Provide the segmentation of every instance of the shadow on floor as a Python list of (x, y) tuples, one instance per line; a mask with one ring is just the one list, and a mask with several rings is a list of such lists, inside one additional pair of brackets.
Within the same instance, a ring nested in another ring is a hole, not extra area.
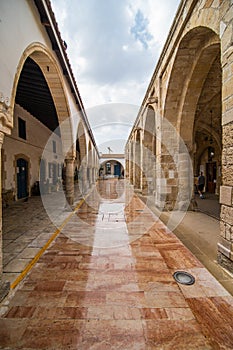
[(201, 212), (215, 218), (219, 220), (220, 218), (220, 209), (219, 196), (214, 194), (209, 193), (205, 193), (204, 195), (204, 199), (201, 199), (198, 194), (195, 194), (195, 198), (197, 203), (198, 209)]

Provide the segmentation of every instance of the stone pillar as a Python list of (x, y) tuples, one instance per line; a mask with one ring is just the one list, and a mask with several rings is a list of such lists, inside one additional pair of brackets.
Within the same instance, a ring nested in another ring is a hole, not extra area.
[(135, 188), (137, 189), (141, 189), (141, 156), (141, 151), (140, 142), (136, 141), (135, 148)]
[(218, 261), (220, 265), (221, 265), (233, 273), (233, 186), (228, 186), (224, 185), (226, 186), (221, 186), (220, 191), (221, 216), (220, 225), (220, 239), (218, 243)]
[(136, 148), (135, 135), (134, 133), (133, 139), (134, 137), (132, 145), (133, 153), (133, 184), (135, 189), (136, 187), (136, 168), (137, 170), (136, 161), (137, 161), (136, 158), (137, 158), (136, 151), (137, 151)]
[(133, 150), (132, 139), (129, 144), (129, 180), (132, 185), (133, 183)]
[(140, 190), (141, 190), (141, 136), (142, 130), (141, 128), (137, 128), (135, 134), (134, 153), (135, 154), (134, 159), (135, 164), (134, 165), (134, 183), (135, 189)]
[(159, 138), (159, 142), (156, 159), (156, 178), (155, 201), (155, 205), (161, 210), (171, 210), (175, 209), (177, 203), (178, 189), (178, 175), (179, 171), (178, 167), (179, 147), (179, 143), (177, 139), (177, 135), (173, 128), (168, 124), (164, 120), (161, 126), (161, 133)]
[(81, 190), (82, 194), (85, 194), (87, 192), (88, 188), (87, 170), (87, 166), (84, 161), (83, 163), (82, 161), (82, 171), (81, 169), (82, 175), (81, 186)]
[(124, 175), (125, 179), (128, 179), (129, 173), (129, 158), (128, 143), (125, 148), (125, 166)]
[(143, 145), (142, 149), (141, 166), (142, 171), (141, 178), (141, 188), (143, 196), (148, 194), (148, 167), (149, 157), (148, 152), (149, 152), (146, 146), (147, 145)]
[(94, 169), (91, 165), (90, 172), (90, 180), (91, 188), (93, 186), (95, 182), (94, 179)]
[(129, 177), (129, 161), (127, 157), (129, 156), (126, 154), (125, 163), (125, 178), (128, 179)]
[[(4, 282), (2, 281), (3, 267), (3, 256), (2, 237), (2, 181), (1, 174), (2, 172), (0, 168), (0, 188), (1, 186), (0, 193), (0, 303), (9, 292), (10, 288), (10, 283), (8, 282)], [(0, 132), (0, 164), (2, 164), (1, 155), (1, 151), (4, 138), (4, 133), (2, 132)]]
[[(2, 170), (0, 173), (0, 183), (1, 187), (0, 194), (0, 214), (1, 212), (0, 219), (0, 275), (2, 275), (3, 258), (2, 245), (2, 180), (1, 176), (2, 174)], [(0, 164), (2, 164), (1, 155), (1, 151), (4, 138), (4, 135), (1, 131), (0, 133)]]
[(66, 167), (66, 198), (67, 202), (69, 205), (73, 205), (74, 201), (74, 159), (75, 161), (74, 157), (70, 157), (65, 159)]
[(221, 19), (220, 26), (221, 51), (222, 73), (222, 153), (222, 185), (220, 188), (220, 202), (221, 206), (220, 223), (220, 239), (218, 245), (218, 263), (233, 273), (233, 88), (232, 90), (233, 82), (233, 29), (232, 25), (233, 21), (232, 2), (223, 2), (220, 8), (220, 15)]
[(7, 105), (5, 101), (0, 101), (0, 303), (3, 299), (8, 293), (10, 289), (10, 283), (8, 282), (4, 282), (2, 281), (3, 269), (3, 259), (2, 238), (2, 177), (1, 179), (2, 169), (1, 170), (2, 165), (1, 152), (5, 134), (10, 134), (13, 127), (13, 114), (11, 108)]
[(92, 184), (92, 167), (91, 169), (90, 164), (87, 168), (87, 179), (88, 189), (90, 189)]
[(185, 153), (179, 153), (178, 158), (178, 186), (177, 209), (182, 210), (188, 210), (191, 200), (193, 193), (193, 178), (192, 163), (188, 152), (183, 152)]

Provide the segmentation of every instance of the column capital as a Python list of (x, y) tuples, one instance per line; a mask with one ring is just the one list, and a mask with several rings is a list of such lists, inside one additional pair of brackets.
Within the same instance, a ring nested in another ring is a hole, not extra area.
[(0, 132), (1, 132), (8, 135), (10, 134), (13, 127), (13, 117), (12, 108), (8, 106), (5, 102), (6, 101), (0, 101)]
[(75, 161), (75, 156), (74, 155), (70, 155), (66, 157), (65, 160), (66, 163), (71, 163)]

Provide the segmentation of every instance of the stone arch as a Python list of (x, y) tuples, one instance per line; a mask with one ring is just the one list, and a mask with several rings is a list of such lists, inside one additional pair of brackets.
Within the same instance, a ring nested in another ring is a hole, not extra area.
[(87, 162), (87, 154), (86, 137), (84, 127), (82, 121), (80, 121), (78, 125), (77, 137), (78, 143), (79, 141), (80, 153), (80, 157), (81, 161), (83, 161)]
[(88, 142), (88, 151), (87, 160), (88, 164), (87, 169), (87, 177), (89, 185), (93, 184), (92, 183), (92, 170), (93, 172), (92, 167), (93, 161), (92, 152), (92, 148), (90, 140)]
[[(107, 162), (112, 161), (116, 161), (116, 159), (110, 158), (108, 159), (103, 161), (100, 165), (102, 165), (106, 163)], [(117, 159), (117, 162), (121, 164), (124, 169), (124, 163), (119, 159)]]
[(91, 166), (92, 166), (92, 149), (90, 140), (89, 139), (88, 146), (88, 165)]
[[(107, 158), (109, 159), (104, 160), (100, 165), (100, 169), (103, 169), (103, 175), (108, 175), (117, 176), (121, 177), (122, 175), (122, 170), (124, 173), (125, 169), (123, 162), (119, 159)], [(111, 168), (110, 169), (110, 173), (107, 173), (107, 169), (105, 168), (107, 163), (110, 164)]]
[[(194, 170), (197, 177), (200, 171), (204, 171), (204, 175), (208, 178), (208, 165), (212, 165), (217, 169), (221, 164), (221, 116), (222, 112), (221, 103), (222, 81), (221, 53), (220, 48), (220, 39), (214, 30), (204, 26), (197, 26), (188, 31), (183, 37), (179, 43), (169, 79), (166, 97), (164, 107), (164, 120), (168, 120), (177, 129), (177, 134), (174, 140), (179, 150), (180, 141), (183, 140), (188, 150), (191, 157)], [(205, 156), (202, 159), (203, 164), (199, 164), (202, 145), (204, 143), (204, 149), (213, 148), (217, 150), (214, 154), (214, 158)], [(217, 183), (216, 187), (217, 193), (220, 186), (221, 180), (220, 176), (216, 175), (212, 182)], [(192, 186), (192, 178), (187, 176), (184, 182)], [(181, 187), (181, 176), (178, 176), (179, 180), (177, 186)], [(178, 152), (186, 153), (184, 149)], [(188, 153), (185, 157), (188, 159)], [(219, 173), (215, 170), (215, 174)], [(179, 138), (179, 145), (177, 142)]]
[(152, 105), (148, 105), (145, 117), (143, 133), (143, 142), (144, 146), (148, 148), (154, 154), (155, 133), (155, 111), (153, 106)]
[(78, 125), (77, 136), (77, 140), (79, 141), (80, 153), (80, 161), (81, 161), (79, 169), (79, 187), (81, 191), (83, 194), (87, 191), (88, 185), (88, 165), (87, 160), (88, 162), (87, 155), (87, 144), (85, 132), (84, 128), (83, 123), (81, 120)]
[(17, 67), (12, 89), (12, 93), (10, 99), (10, 108), (12, 111), (12, 119), (14, 110), (16, 93), (18, 84), (23, 67), (28, 57), (30, 57), (40, 68), (43, 74), (48, 86), (52, 96), (56, 110), (57, 115), (58, 119), (63, 147), (64, 155), (71, 152), (73, 155), (74, 149), (72, 142), (72, 125), (70, 117), (70, 110), (67, 96), (66, 95), (65, 88), (63, 80), (64, 80), (60, 69), (58, 63), (47, 47), (40, 43), (36, 42), (28, 46), (24, 51), (20, 59)]
[(194, 120), (197, 106), (202, 90), (205, 81), (213, 63), (219, 55), (220, 51), (220, 44), (218, 35), (212, 30), (206, 27), (201, 26), (192, 29), (183, 37), (179, 45), (170, 77), (165, 101), (164, 112), (164, 117), (175, 126), (186, 144), (192, 148), (193, 136)]

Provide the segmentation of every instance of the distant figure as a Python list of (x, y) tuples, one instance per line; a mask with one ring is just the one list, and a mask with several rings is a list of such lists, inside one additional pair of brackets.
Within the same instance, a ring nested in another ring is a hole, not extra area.
[(110, 147), (107, 147), (110, 155), (111, 152), (113, 152)]
[(198, 192), (200, 196), (200, 198), (204, 199), (202, 198), (204, 198), (203, 194), (203, 190), (205, 185), (205, 176), (204, 178), (203, 172), (201, 172), (199, 177), (198, 178)]

